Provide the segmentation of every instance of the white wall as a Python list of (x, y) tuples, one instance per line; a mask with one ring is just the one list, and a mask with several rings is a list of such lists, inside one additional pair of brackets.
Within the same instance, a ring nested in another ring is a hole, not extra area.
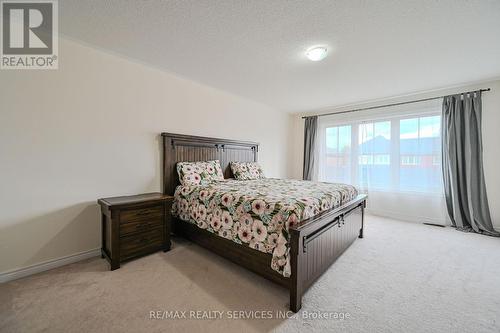
[[(303, 147), (303, 121), (301, 117), (308, 114), (317, 114), (341, 111), (356, 108), (437, 96), (456, 93), (490, 87), (491, 91), (483, 94), (483, 139), (484, 167), (489, 204), (494, 226), (500, 231), (500, 173), (498, 169), (500, 162), (500, 80), (490, 81), (464, 85), (392, 98), (371, 101), (364, 103), (314, 111), (307, 113), (291, 115), (290, 130), (294, 134), (290, 147), (294, 149), (290, 152), (288, 172), (291, 177), (299, 179), (302, 177)], [(438, 198), (422, 203), (421, 197), (417, 198), (425, 208), (416, 207), (405, 204), (394, 205), (395, 200), (379, 200), (379, 196), (373, 195), (369, 206), (374, 213), (412, 220), (424, 220), (438, 221), (446, 215), (444, 211), (444, 201)], [(416, 198), (408, 198), (411, 202)]]
[(49, 260), (100, 247), (99, 210), (95, 200), (101, 197), (160, 191), (160, 147), (159, 133), (163, 131), (178, 133), (257, 141), (261, 143), (259, 158), (267, 174), (276, 177), (286, 177), (287, 140), (290, 117), (257, 103), (106, 53), (63, 39), (60, 43), (60, 69), (55, 71), (0, 71), (0, 273)]

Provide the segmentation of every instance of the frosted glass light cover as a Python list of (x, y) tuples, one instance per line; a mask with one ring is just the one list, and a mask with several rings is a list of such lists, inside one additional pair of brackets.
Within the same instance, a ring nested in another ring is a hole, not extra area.
[(327, 48), (325, 47), (314, 47), (310, 49), (306, 52), (306, 54), (307, 58), (312, 61), (318, 61), (322, 60), (326, 57), (327, 53)]

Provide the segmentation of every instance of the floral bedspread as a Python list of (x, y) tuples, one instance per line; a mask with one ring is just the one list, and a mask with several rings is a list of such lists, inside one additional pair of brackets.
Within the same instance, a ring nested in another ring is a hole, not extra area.
[(292, 180), (275, 179), (237, 180), (229, 180), (217, 181), (204, 185), (194, 185), (178, 186), (175, 192), (175, 197), (172, 209), (173, 215), (183, 220), (195, 224), (199, 227), (240, 244), (246, 245), (259, 251), (272, 254), (271, 267), (286, 277), (290, 277), (289, 242), (289, 227), (303, 220), (329, 209), (338, 207), (355, 198), (359, 192), (351, 185)]

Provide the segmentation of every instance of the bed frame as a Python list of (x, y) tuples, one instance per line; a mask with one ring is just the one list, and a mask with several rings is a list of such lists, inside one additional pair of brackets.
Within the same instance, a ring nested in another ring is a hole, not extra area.
[[(258, 251), (223, 238), (182, 220), (173, 218), (173, 231), (178, 234), (258, 274), (287, 288), (290, 292), (290, 309), (294, 312), (300, 311), (302, 296), (305, 292), (356, 239), (363, 237), (364, 208), (366, 207), (366, 195), (358, 195), (355, 199), (340, 207), (323, 212), (318, 215), (303, 221), (290, 229), (290, 244), (291, 276), (287, 278), (272, 270), (270, 264), (272, 255)], [(244, 162), (257, 161), (259, 148), (259, 144), (254, 142), (221, 139), (166, 133), (162, 133), (163, 141), (163, 188), (164, 194), (173, 195), (176, 187), (179, 183), (176, 168), (176, 162), (191, 161), (220, 160), (225, 178), (233, 178), (229, 165), (230, 161), (240, 161)]]

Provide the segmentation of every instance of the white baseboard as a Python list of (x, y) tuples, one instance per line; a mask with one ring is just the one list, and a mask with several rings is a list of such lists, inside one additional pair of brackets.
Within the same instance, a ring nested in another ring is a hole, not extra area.
[(391, 218), (393, 219), (411, 222), (418, 223), (429, 223), (447, 226), (449, 223), (445, 219), (425, 217), (421, 216), (412, 216), (399, 213), (390, 211), (379, 210), (373, 209), (368, 209), (367, 207), (366, 212), (368, 214)]
[(3, 283), (21, 278), (52, 269), (73, 263), (90, 258), (95, 257), (100, 255), (100, 248), (94, 249), (78, 253), (47, 261), (32, 265), (26, 267), (0, 273), (0, 283)]

